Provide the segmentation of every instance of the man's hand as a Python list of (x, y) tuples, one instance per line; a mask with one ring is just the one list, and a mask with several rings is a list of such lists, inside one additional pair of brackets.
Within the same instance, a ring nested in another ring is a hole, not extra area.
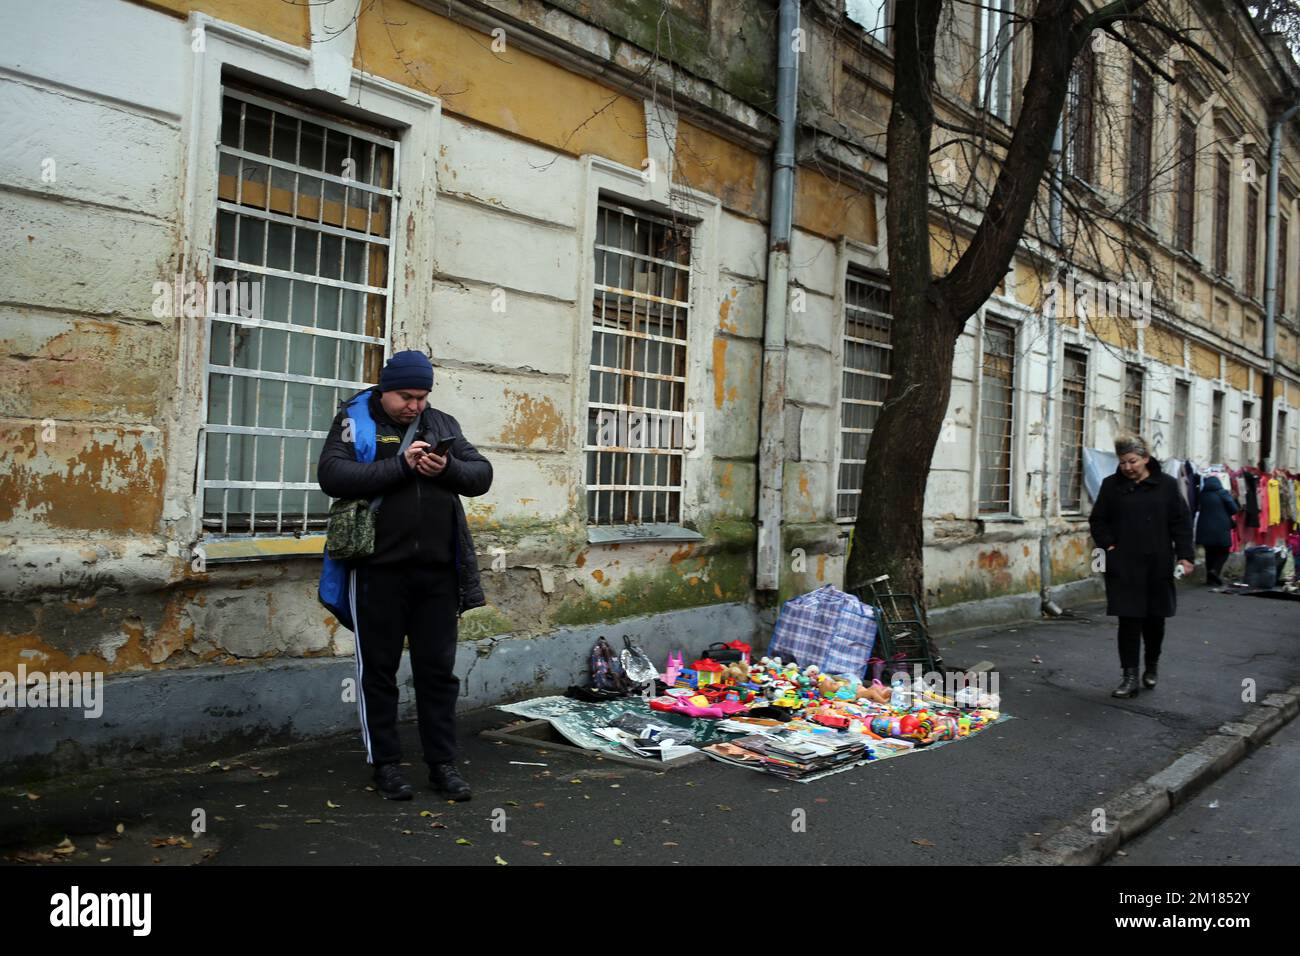
[(426, 450), (417, 460), (414, 467), (418, 474), (428, 477), (433, 477), (441, 473), (446, 466), (447, 460), (446, 456), (440, 456), (430, 450)]
[(417, 440), (412, 442), (408, 447), (404, 453), (407, 465), (414, 471), (418, 471), (418, 465), (420, 461), (424, 456), (432, 447), (429, 443)]

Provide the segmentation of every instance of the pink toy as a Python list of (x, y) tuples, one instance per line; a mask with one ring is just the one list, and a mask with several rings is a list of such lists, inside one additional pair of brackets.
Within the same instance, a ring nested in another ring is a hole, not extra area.
[(711, 706), (701, 707), (691, 703), (687, 699), (682, 698), (677, 700), (672, 712), (684, 714), (692, 717), (725, 718), (733, 714), (747, 710), (747, 706), (737, 701), (722, 700)]
[(680, 673), (684, 666), (682, 653), (679, 651), (669, 655), (665, 673), (661, 677), (665, 684), (670, 687), (674, 685)]

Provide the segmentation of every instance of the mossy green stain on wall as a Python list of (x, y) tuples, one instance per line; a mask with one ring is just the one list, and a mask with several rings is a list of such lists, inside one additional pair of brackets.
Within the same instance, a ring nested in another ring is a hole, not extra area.
[(458, 641), (471, 641), (522, 630), (510, 618), (496, 608), (490, 605), (468, 611), (459, 620)]
[(753, 586), (751, 554), (727, 552), (683, 560), (677, 564), (654, 573), (632, 572), (617, 577), (610, 589), (603, 589), (599, 596), (590, 596), (564, 605), (551, 616), (551, 624), (558, 626), (578, 626), (713, 604), (747, 600)]

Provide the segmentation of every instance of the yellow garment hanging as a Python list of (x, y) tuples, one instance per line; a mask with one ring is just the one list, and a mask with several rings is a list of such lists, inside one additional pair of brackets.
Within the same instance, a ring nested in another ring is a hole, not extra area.
[(1280, 482), (1275, 478), (1270, 478), (1268, 482), (1268, 495), (1270, 526), (1281, 523), (1282, 519), (1280, 499)]

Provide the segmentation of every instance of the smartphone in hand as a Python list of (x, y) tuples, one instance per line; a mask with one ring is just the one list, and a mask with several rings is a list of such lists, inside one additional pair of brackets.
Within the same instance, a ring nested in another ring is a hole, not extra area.
[[(454, 437), (448, 437), (439, 440), (434, 446), (431, 451), (441, 457), (446, 457), (454, 444)], [(430, 450), (431, 449), (426, 449), (426, 453)]]

